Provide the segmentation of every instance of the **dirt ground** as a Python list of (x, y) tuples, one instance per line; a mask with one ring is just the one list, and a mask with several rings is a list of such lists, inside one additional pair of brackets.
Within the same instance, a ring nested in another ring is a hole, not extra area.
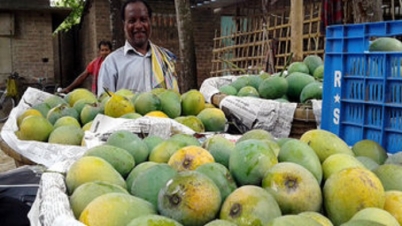
[[(8, 171), (8, 170), (16, 168), (15, 164), (14, 159), (10, 157), (1, 150), (0, 151), (0, 173)], [(0, 126), (0, 130), (3, 125), (1, 122)]]
[(16, 168), (15, 164), (14, 159), (11, 158), (2, 151), (0, 149), (0, 173), (8, 171), (8, 170)]

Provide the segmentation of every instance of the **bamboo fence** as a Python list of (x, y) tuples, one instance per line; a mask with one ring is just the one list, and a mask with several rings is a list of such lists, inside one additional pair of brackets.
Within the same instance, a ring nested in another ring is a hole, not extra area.
[[(211, 74), (212, 77), (231, 74), (232, 75), (247, 73), (258, 73), (263, 70), (272, 73), (282, 70), (285, 63), (291, 52), (291, 28), (290, 7), (285, 5), (274, 10), (269, 10), (269, 13), (264, 13), (260, 7), (247, 7), (241, 8), (237, 15), (233, 17), (236, 26), (234, 26), (225, 31), (216, 31), (214, 41)], [(302, 37), (297, 37), (303, 39), (303, 56), (316, 54), (322, 56), (324, 52), (324, 36), (320, 31), (321, 1), (305, 1), (303, 10), (304, 16)]]

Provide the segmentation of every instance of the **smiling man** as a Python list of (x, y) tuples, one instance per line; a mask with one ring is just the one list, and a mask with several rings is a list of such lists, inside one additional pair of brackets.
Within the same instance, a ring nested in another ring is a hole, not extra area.
[(149, 91), (155, 88), (164, 88), (178, 90), (177, 78), (175, 70), (175, 56), (171, 52), (164, 48), (158, 46), (154, 44), (149, 40), (152, 32), (152, 10), (149, 5), (145, 0), (128, 0), (123, 3), (121, 12), (121, 16), (123, 20), (126, 41), (124, 46), (111, 53), (105, 60), (102, 65), (99, 76), (98, 87), (98, 97), (104, 92), (104, 87), (112, 91), (116, 91), (120, 89), (128, 89), (134, 92), (144, 92)]

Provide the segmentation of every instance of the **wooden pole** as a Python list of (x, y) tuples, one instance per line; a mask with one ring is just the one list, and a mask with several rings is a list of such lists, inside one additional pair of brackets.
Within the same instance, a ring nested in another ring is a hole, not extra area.
[(109, 0), (110, 8), (109, 7), (110, 13), (110, 17), (112, 40), (113, 49), (116, 49), (122, 46), (124, 46), (125, 42), (124, 26), (123, 25), (122, 19), (120, 16), (121, 1), (119, 0)]
[(303, 29), (304, 13), (303, 0), (291, 0), (290, 20), (291, 26), (291, 51), (293, 54), (293, 60), (291, 61), (302, 61), (303, 59)]
[(194, 27), (192, 19), (191, 14), (190, 0), (175, 0), (176, 16), (177, 21), (179, 42), (180, 54), (180, 60), (182, 64), (181, 72), (178, 72), (178, 82), (181, 94), (189, 90), (197, 88), (197, 74), (196, 59), (195, 50), (194, 37), (193, 33)]

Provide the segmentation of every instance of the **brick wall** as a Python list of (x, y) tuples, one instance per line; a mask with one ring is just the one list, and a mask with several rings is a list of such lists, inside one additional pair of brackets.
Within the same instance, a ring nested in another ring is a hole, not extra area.
[[(77, 64), (76, 71), (73, 76), (70, 76), (67, 80), (71, 82), (81, 73), (92, 60), (98, 56), (98, 44), (101, 39), (110, 40), (111, 36), (109, 16), (109, 0), (92, 0), (88, 2), (89, 4), (89, 11), (82, 16), (82, 21), (79, 27), (78, 36), (78, 42), (76, 46), (78, 47), (77, 58)], [(91, 78), (88, 78), (82, 87), (91, 88)]]
[(216, 30), (220, 28), (220, 15), (214, 14), (211, 10), (205, 9), (197, 9), (192, 11), (193, 21), (195, 26), (194, 31), (194, 38), (196, 49), (197, 68), (198, 86), (201, 86), (202, 82), (206, 79), (210, 77), (210, 73), (212, 69), (212, 63), (211, 65), (213, 46), (213, 41), (215, 34)]
[(177, 27), (175, 13), (175, 7), (173, 2), (160, 1), (156, 0), (157, 1), (149, 1), (151, 6), (153, 10), (152, 33), (151, 38), (150, 38), (152, 42), (160, 46), (162, 46), (168, 49), (178, 56), (179, 56), (179, 47)]
[[(13, 71), (17, 71), (20, 75), (26, 78), (35, 77), (43, 77), (47, 76), (52, 79), (54, 75), (53, 44), (52, 41), (53, 40), (51, 26), (51, 17), (49, 13), (44, 13), (28, 11), (20, 11), (15, 13), (15, 35), (11, 38), (12, 58), (13, 66), (12, 64)], [(49, 62), (43, 63), (42, 59), (47, 58)]]
[[(213, 14), (212, 10), (208, 9), (196, 9), (192, 11), (192, 19), (195, 27), (194, 30), (194, 37), (197, 66), (197, 77), (198, 89), (204, 80), (210, 76), (213, 44), (215, 29), (219, 28), (220, 24), (220, 19), (219, 15)], [(175, 10), (175, 6), (173, 1), (168, 2), (160, 0), (156, 0), (152, 1), (149, 1), (153, 10), (153, 33), (151, 39), (154, 43), (166, 47), (179, 56), (179, 43), (177, 29)], [(178, 70), (180, 70), (180, 63), (178, 66)]]

